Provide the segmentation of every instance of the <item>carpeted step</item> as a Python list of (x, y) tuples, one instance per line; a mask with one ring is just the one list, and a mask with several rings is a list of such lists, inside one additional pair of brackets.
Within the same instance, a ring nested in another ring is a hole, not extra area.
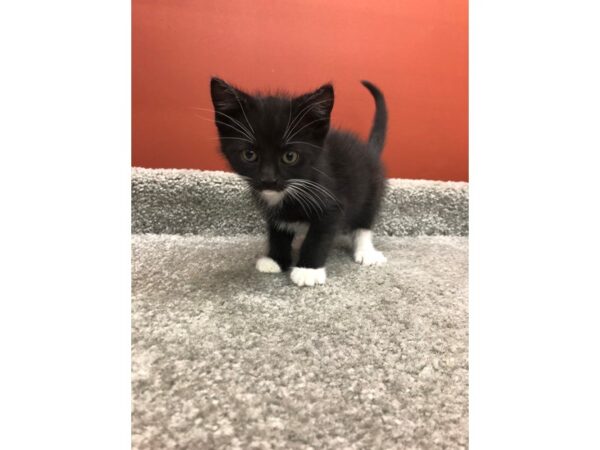
[[(306, 448), (323, 449), (356, 448), (466, 448), (468, 444), (468, 399), (467, 238), (454, 236), (375, 237), (375, 245), (386, 254), (389, 263), (378, 268), (355, 265), (345, 248), (335, 248), (328, 263), (328, 284), (313, 288), (298, 288), (289, 281), (289, 274), (264, 274), (254, 270), (255, 259), (263, 254), (264, 239), (257, 236), (159, 235), (133, 235), (132, 269), (132, 372), (133, 404), (132, 427), (133, 449), (269, 448)], [(196, 192), (204, 175), (182, 173), (184, 190), (171, 185), (178, 174), (170, 172), (159, 184), (171, 192)], [(226, 186), (220, 198), (231, 195), (237, 185), (229, 176), (219, 175)], [(210, 190), (219, 192), (213, 175)], [(157, 188), (156, 181), (146, 185)]]
[[(259, 233), (264, 231), (263, 221), (250, 200), (245, 183), (234, 174), (214, 171), (133, 168), (132, 173), (132, 233), (149, 233), (227, 235)], [(418, 180), (390, 179), (383, 207), (375, 230), (376, 234), (392, 236), (433, 235), (468, 235), (468, 183)]]

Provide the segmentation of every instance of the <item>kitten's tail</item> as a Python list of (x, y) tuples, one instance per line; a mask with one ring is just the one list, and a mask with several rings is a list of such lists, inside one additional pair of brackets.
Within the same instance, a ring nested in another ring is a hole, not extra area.
[(370, 91), (370, 93), (374, 96), (376, 109), (372, 128), (369, 137), (369, 145), (376, 154), (380, 154), (382, 151), (384, 146), (387, 127), (387, 109), (384, 97), (380, 90), (374, 85), (368, 81), (364, 80), (360, 82)]

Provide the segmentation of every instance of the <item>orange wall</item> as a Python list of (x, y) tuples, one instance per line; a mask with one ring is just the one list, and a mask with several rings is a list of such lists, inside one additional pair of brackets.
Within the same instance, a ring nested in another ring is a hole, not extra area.
[(333, 81), (336, 95), (332, 121), (334, 125), (352, 129), (366, 138), (373, 114), (373, 100), (358, 80), (367, 79), (378, 85), (386, 95), (390, 113), (389, 135), (383, 157), (390, 177), (450, 180), (468, 180), (468, 13), (467, 0), (137, 0), (133, 0), (133, 166), (158, 168), (191, 168), (228, 170), (218, 151), (215, 126), (201, 117), (212, 118), (211, 113), (193, 108), (210, 108), (209, 77), (216, 75), (246, 90), (280, 88), (300, 93), (315, 88), (328, 81)]

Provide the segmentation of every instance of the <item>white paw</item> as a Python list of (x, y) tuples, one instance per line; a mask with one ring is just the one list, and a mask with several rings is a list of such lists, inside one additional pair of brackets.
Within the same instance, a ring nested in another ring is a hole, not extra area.
[(301, 286), (313, 286), (316, 284), (325, 284), (326, 278), (326, 272), (324, 267), (315, 269), (309, 268), (294, 267), (291, 273), (291, 279), (296, 285)]
[(278, 263), (269, 257), (262, 257), (257, 260), (256, 265), (257, 270), (261, 272), (268, 273), (278, 273), (282, 271)]
[(354, 261), (363, 265), (378, 265), (387, 262), (387, 258), (383, 254), (383, 253), (374, 249), (367, 249), (363, 250), (357, 250), (354, 254)]

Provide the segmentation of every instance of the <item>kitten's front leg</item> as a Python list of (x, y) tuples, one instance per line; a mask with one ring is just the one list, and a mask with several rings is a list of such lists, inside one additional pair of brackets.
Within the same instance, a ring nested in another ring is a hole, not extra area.
[(262, 257), (257, 260), (256, 267), (260, 272), (275, 273), (287, 270), (291, 264), (291, 245), (294, 235), (286, 230), (281, 230), (269, 223), (268, 229), (269, 237), (269, 247), (268, 256)]
[(301, 248), (298, 262), (291, 272), (291, 279), (297, 286), (313, 286), (317, 284), (325, 284), (326, 278), (325, 263), (334, 239), (336, 229), (334, 223), (321, 223), (319, 224), (311, 224)]

